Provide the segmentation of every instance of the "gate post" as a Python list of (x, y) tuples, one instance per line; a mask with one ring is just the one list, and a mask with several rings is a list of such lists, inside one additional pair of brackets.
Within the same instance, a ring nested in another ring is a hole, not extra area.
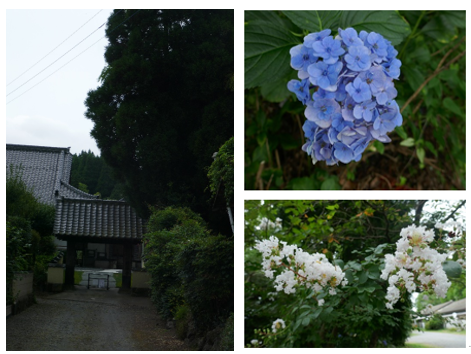
[(133, 248), (133, 244), (124, 244), (123, 247), (123, 260), (122, 281), (122, 288), (129, 289), (131, 288), (131, 272), (132, 264)]
[(67, 240), (66, 262), (65, 283), (66, 287), (70, 286), (74, 287), (74, 273), (75, 269), (74, 269), (76, 261), (76, 256), (75, 241), (71, 240)]

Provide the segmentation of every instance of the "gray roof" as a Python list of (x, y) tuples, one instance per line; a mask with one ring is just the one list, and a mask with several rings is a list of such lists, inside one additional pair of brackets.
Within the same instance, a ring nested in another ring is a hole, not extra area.
[(72, 161), (72, 156), (68, 148), (47, 147), (26, 145), (6, 144), (6, 167), (8, 172), (11, 166), (20, 168), (23, 180), (28, 187), (32, 188), (35, 196), (42, 202), (51, 205), (55, 205), (55, 196), (62, 195), (75, 198), (94, 199), (98, 197), (83, 192), (69, 185), (70, 174)]
[(430, 307), (432, 308), (428, 311), (424, 309), (421, 313), (425, 315), (433, 313), (441, 314), (442, 315), (451, 314), (455, 312), (465, 312), (466, 310), (466, 298), (458, 300), (454, 301), (452, 300)]
[(454, 301), (447, 302), (446, 305), (436, 310), (436, 313), (438, 313), (442, 315), (449, 314), (456, 312), (465, 312), (466, 310), (466, 298), (463, 299)]
[(57, 238), (65, 240), (75, 237), (85, 237), (89, 241), (97, 241), (105, 243), (113, 241), (123, 240), (139, 242), (145, 232), (145, 223), (125, 201), (115, 201), (101, 200), (96, 196), (84, 192), (74, 187), (69, 184), (72, 156), (68, 148), (47, 147), (23, 145), (6, 144), (6, 158), (7, 172), (11, 166), (21, 168), (23, 180), (28, 187), (32, 188), (35, 195), (40, 201), (56, 207), (54, 233)]
[(90, 237), (103, 239), (99, 241), (105, 243), (110, 240), (133, 240), (140, 241), (145, 231), (145, 223), (126, 202), (105, 200), (95, 200), (71, 199), (62, 197), (57, 199), (56, 206), (56, 212), (54, 228), (54, 234), (60, 239), (66, 240), (72, 237)]

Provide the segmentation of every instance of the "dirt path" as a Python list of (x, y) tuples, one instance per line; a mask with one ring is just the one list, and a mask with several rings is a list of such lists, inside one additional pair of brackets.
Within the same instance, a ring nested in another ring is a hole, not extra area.
[(165, 323), (159, 318), (148, 297), (136, 296), (113, 289), (108, 290), (94, 289), (87, 290), (86, 287), (76, 286), (76, 290), (38, 297), (38, 303), (6, 321), (6, 350), (73, 350), (77, 351), (92, 350), (105, 350), (109, 351), (130, 350), (168, 351), (181, 350), (190, 350), (183, 342), (176, 338), (174, 330), (165, 329)]

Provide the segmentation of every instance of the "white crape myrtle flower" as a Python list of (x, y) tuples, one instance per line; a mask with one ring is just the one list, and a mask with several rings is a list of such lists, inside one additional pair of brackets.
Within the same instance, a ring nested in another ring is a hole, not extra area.
[(323, 305), (325, 301), (324, 299), (319, 299), (318, 302), (318, 306), (323, 306)]
[(453, 220), (449, 220), (448, 222), (442, 223), (437, 222), (435, 225), (435, 228), (444, 230), (446, 229), (450, 230), (451, 229), (457, 236), (461, 236), (463, 231), (463, 226), (458, 222)]
[(252, 341), (251, 339), (251, 344), (254, 345), (254, 346), (259, 344), (259, 341), (255, 339), (253, 339)]
[[(262, 266), (263, 270), (268, 278), (274, 279), (275, 287), (276, 291), (283, 291), (287, 294), (291, 294), (296, 292), (296, 287), (302, 285), (309, 289), (313, 289), (315, 293), (320, 293), (324, 288), (328, 288), (331, 295), (336, 294), (335, 288), (341, 284), (346, 285), (347, 281), (341, 268), (330, 263), (324, 254), (317, 253), (311, 254), (294, 245), (288, 245), (285, 241), (280, 241), (275, 236), (271, 236), (268, 240), (257, 241), (255, 248), (263, 254)], [(282, 272), (274, 277), (274, 273), (278, 268)]]
[(286, 328), (286, 324), (285, 324), (284, 320), (280, 319), (278, 319), (274, 321), (272, 325), (272, 329), (273, 333), (276, 333), (278, 329), (282, 329)]
[(259, 229), (263, 231), (269, 231), (267, 230), (277, 231), (281, 230), (282, 226), (282, 219), (278, 218), (276, 218), (275, 222), (272, 221), (265, 217), (264, 216), (261, 220), (260, 224), (258, 226)]
[(447, 258), (448, 254), (440, 254), (435, 250), (430, 248), (428, 244), (434, 239), (434, 235), (433, 230), (426, 230), (425, 227), (419, 227), (412, 225), (401, 230), (401, 239), (396, 243), (397, 249), (394, 255), (388, 254), (385, 255), (385, 267), (381, 274), (381, 278), (388, 281), (389, 285), (386, 297), (388, 301), (386, 307), (392, 309), (394, 304), (401, 298), (401, 292), (406, 291), (410, 293), (417, 291), (434, 291), (437, 296), (444, 298), (451, 284), (448, 280), (446, 274), (443, 269), (442, 264)]

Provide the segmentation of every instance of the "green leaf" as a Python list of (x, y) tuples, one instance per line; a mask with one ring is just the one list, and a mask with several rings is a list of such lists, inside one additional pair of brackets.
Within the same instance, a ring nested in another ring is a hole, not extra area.
[(291, 95), (291, 94), (287, 88), (287, 84), (290, 80), (292, 76), (296, 77), (294, 69), (290, 74), (294, 74), (278, 79), (277, 81), (266, 83), (261, 86), (261, 94), (267, 101), (277, 103), (281, 102)]
[(346, 264), (351, 268), (355, 270), (360, 271), (362, 270), (362, 267), (360, 263), (353, 261), (351, 261)]
[(408, 138), (404, 140), (399, 144), (402, 146), (411, 147), (415, 145), (414, 139), (412, 138)]
[(303, 320), (299, 319), (294, 323), (293, 330), (294, 332), (300, 325), (302, 321)]
[(425, 78), (421, 71), (416, 67), (411, 67), (407, 65), (403, 65), (401, 68), (404, 74), (404, 78), (409, 84), (411, 88), (415, 91), (422, 85), (425, 80)]
[(416, 61), (419, 63), (429, 63), (430, 61), (431, 55), (429, 50), (427, 46), (424, 45), (417, 48), (411, 53), (407, 55), (407, 59), (409, 60)]
[(462, 269), (461, 265), (457, 262), (453, 261), (445, 261), (443, 264), (443, 269), (449, 278), (459, 278), (461, 274)]
[(395, 46), (399, 44), (410, 34), (411, 30), (409, 24), (401, 17), (397, 11), (342, 11), (342, 14), (340, 18), (340, 27), (344, 29), (350, 27), (354, 27), (359, 32), (362, 30), (369, 32), (373, 31), (381, 35), (390, 41)]
[(424, 161), (425, 155), (425, 150), (421, 147), (416, 149), (417, 156), (421, 164), (422, 163), (423, 165)]
[(353, 277), (353, 273), (352, 270), (349, 269), (345, 271), (345, 276), (349, 283), (352, 283), (354, 279)]
[(396, 133), (403, 139), (407, 139), (407, 134), (404, 130), (403, 126), (400, 126), (395, 128)]
[(267, 22), (267, 21), (256, 20), (247, 23), (245, 26), (245, 88), (249, 88), (259, 86), (276, 81), (290, 74), (292, 70), (290, 66), (290, 57), (289, 50), (300, 43), (300, 39), (291, 33), (287, 27), (282, 26), (278, 23)]
[(308, 30), (310, 32), (318, 32), (325, 29), (337, 30), (338, 25), (341, 14), (341, 11), (283, 11), (284, 14), (295, 24), (300, 28), (304, 30)]
[(359, 283), (361, 284), (365, 283), (368, 279), (368, 273), (365, 271), (364, 271), (359, 274)]
[(427, 141), (424, 142), (424, 143), (426, 147), (427, 147), (429, 151), (433, 153), (435, 156), (436, 157), (438, 156), (438, 152), (437, 151), (431, 142)]
[(300, 190), (314, 190), (318, 188), (317, 183), (316, 185), (316, 180), (311, 177), (303, 177), (299, 178), (295, 178), (291, 179), (287, 186), (287, 189)]
[(341, 190), (341, 187), (339, 183), (338, 182), (338, 177), (336, 176), (329, 176), (321, 185), (321, 190)]
[(305, 326), (309, 325), (310, 321), (310, 318), (308, 317), (304, 318), (302, 321), (302, 325)]
[(377, 151), (381, 154), (383, 154), (385, 149), (384, 144), (377, 140), (375, 140), (373, 144)]
[(335, 261), (334, 259), (334, 264), (338, 266), (342, 269), (343, 269), (345, 265), (344, 261), (340, 259), (336, 259)]
[(314, 320), (315, 319), (320, 315), (323, 310), (320, 306), (319, 308), (316, 309), (316, 312), (315, 310), (311, 316), (309, 316), (309, 317)]
[(422, 27), (421, 31), (426, 35), (442, 43), (447, 43), (453, 40), (457, 32), (457, 28), (460, 27), (465, 28), (465, 11), (441, 11), (440, 16), (435, 16), (427, 23)]
[(458, 104), (453, 100), (449, 97), (446, 97), (443, 101), (442, 103), (443, 107), (444, 107), (450, 111), (461, 117), (465, 117), (464, 116), (463, 112)]

